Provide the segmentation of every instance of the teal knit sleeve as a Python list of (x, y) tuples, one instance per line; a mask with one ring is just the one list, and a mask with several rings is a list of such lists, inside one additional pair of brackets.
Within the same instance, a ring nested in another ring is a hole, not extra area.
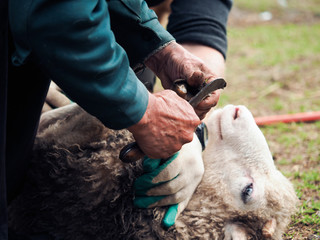
[(146, 2), (142, 0), (112, 0), (108, 1), (111, 20), (111, 28), (115, 35), (117, 42), (124, 48), (128, 55), (131, 67), (136, 70), (143, 67), (143, 62), (153, 53), (170, 42), (174, 40), (173, 36), (163, 28), (164, 27), (160, 24), (154, 11), (150, 10)]

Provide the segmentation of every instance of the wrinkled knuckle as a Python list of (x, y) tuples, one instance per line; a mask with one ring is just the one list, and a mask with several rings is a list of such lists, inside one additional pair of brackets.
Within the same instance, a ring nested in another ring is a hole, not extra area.
[(199, 68), (202, 70), (206, 70), (206, 64), (205, 66), (204, 61), (203, 63), (201, 59), (201, 62), (199, 64)]
[(187, 143), (192, 141), (194, 136), (193, 132), (190, 133), (185, 135), (185, 142)]
[(196, 114), (196, 118), (195, 116), (193, 123), (196, 128), (201, 122), (198, 116)]
[(171, 156), (177, 152), (181, 149), (183, 144), (181, 142), (180, 144), (176, 144), (173, 146), (172, 147), (171, 152), (170, 150), (170, 154), (168, 154), (167, 158)]

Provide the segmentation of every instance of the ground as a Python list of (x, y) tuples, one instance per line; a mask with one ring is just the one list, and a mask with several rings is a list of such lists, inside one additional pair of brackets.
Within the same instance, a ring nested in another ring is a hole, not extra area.
[[(263, 116), (315, 111), (320, 111), (320, 2), (316, 0), (300, 0), (276, 1), (264, 0), (258, 1), (236, 0), (228, 24), (229, 52), (228, 50), (226, 78), (229, 86), (224, 90), (218, 106), (223, 106), (229, 103), (246, 105), (253, 112), (254, 116)], [(299, 209), (296, 215), (292, 217), (292, 221), (283, 239), (320, 239), (320, 122), (281, 124), (260, 127), (268, 141), (276, 165), (293, 183), (300, 201)], [(269, 20), (262, 18), (267, 16)]]

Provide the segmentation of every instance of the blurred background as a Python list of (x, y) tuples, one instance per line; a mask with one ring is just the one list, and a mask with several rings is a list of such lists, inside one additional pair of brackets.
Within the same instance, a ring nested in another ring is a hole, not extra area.
[(228, 32), (229, 46), (227, 61), (227, 78), (229, 84), (222, 99), (222, 104), (232, 101), (242, 103), (250, 107), (255, 115), (279, 114), (319, 110), (320, 102), (320, 0), (262, 0), (258, 1), (246, 0), (235, 0), (229, 20)]

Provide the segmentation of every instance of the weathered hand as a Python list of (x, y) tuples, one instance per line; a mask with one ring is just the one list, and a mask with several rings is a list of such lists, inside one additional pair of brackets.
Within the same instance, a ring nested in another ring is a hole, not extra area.
[(140, 148), (148, 157), (156, 159), (157, 158), (165, 159), (172, 155), (180, 150), (183, 144), (192, 141), (195, 128), (200, 124), (200, 120), (189, 103), (188, 102), (179, 97), (176, 93), (170, 90), (166, 90), (153, 94), (149, 94), (149, 101), (146, 112), (140, 121), (136, 124), (128, 128), (128, 129), (133, 135)]
[(169, 206), (169, 207), (162, 221), (163, 224), (166, 228), (172, 226), (181, 212), (185, 209), (195, 190), (202, 178), (204, 171), (200, 143), (196, 136), (195, 136), (192, 142), (184, 145), (179, 153), (177, 153), (165, 161), (158, 159), (145, 158), (143, 164), (144, 174), (135, 181), (134, 185), (136, 196), (134, 200), (135, 207), (145, 208), (159, 206)]
[[(199, 58), (192, 54), (179, 44), (173, 42), (155, 54), (148, 58), (145, 63), (160, 79), (164, 88), (169, 90), (172, 86), (173, 82), (177, 79), (187, 79), (189, 85), (196, 87), (201, 86), (204, 81), (209, 82), (213, 80), (218, 77), (211, 69), (207, 67), (203, 61)], [(214, 91), (211, 96), (207, 98), (198, 105), (195, 109), (195, 111), (200, 118), (203, 119), (208, 111), (217, 104), (220, 96), (220, 91)]]
[[(223, 55), (217, 50), (211, 47), (207, 46), (198, 43), (184, 42), (186, 43), (181, 43), (181, 47), (182, 46), (191, 53), (200, 58), (211, 71), (215, 73), (216, 76), (223, 77), (225, 76), (225, 60)], [(206, 106), (205, 102), (199, 104), (198, 108), (202, 108), (202, 104), (205, 110)], [(196, 113), (200, 116), (202, 113), (204, 118), (206, 111), (203, 112)], [(221, 90), (218, 90), (214, 93), (220, 95)], [(209, 104), (207, 108), (210, 108)]]

